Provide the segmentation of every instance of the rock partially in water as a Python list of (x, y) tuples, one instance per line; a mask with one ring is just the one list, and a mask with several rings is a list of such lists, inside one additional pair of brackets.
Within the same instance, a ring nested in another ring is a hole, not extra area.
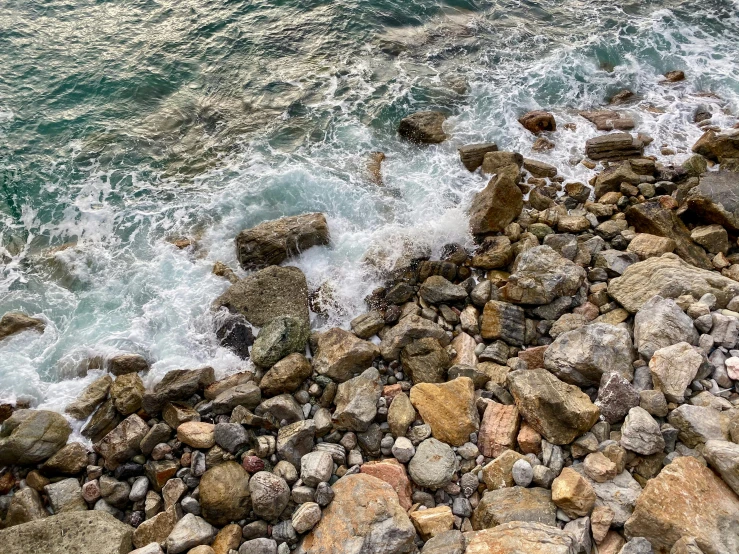
[(39, 332), (43, 332), (45, 328), (45, 322), (38, 318), (33, 318), (20, 312), (7, 312), (0, 320), (0, 341), (8, 337), (26, 330), (35, 330)]
[(402, 119), (399, 125), (398, 132), (400, 136), (411, 142), (423, 144), (434, 144), (444, 142), (448, 137), (443, 129), (443, 124), (447, 117), (445, 114), (437, 111), (422, 111), (413, 114)]
[(58, 413), (44, 410), (29, 410), (17, 410), (0, 426), (0, 465), (8, 465), (15, 464), (22, 465), (35, 464), (46, 460), (60, 450), (66, 443), (71, 431), (71, 427), (65, 418)]
[(536, 110), (523, 114), (518, 120), (522, 126), (535, 135), (545, 131), (552, 132), (556, 131), (557, 127), (555, 119), (551, 113), (541, 110)]
[(486, 188), (477, 194), (473, 200), (470, 211), (470, 231), (476, 235), (503, 231), (505, 227), (518, 217), (523, 207), (523, 195), (518, 186), (520, 175), (520, 169), (518, 165), (511, 164), (496, 170), (496, 176), (491, 179)]

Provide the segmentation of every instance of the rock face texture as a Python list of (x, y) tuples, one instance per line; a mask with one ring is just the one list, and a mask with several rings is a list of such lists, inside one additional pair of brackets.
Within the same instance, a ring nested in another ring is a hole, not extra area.
[(9, 417), (0, 428), (0, 464), (4, 465), (13, 464), (25, 465), (41, 462), (52, 456), (65, 445), (72, 429), (64, 417), (54, 412), (39, 410), (19, 410)]
[(252, 228), (242, 231), (236, 238), (237, 257), (242, 267), (246, 270), (257, 269), (273, 265), (278, 265), (289, 259), (314, 246), (328, 244), (330, 240), (329, 231), (325, 216), (320, 213), (310, 213), (294, 216), (286, 217), (262, 223)]
[(634, 513), (624, 526), (628, 537), (644, 537), (648, 539), (657, 554), (668, 554), (675, 543), (684, 536), (694, 537), (699, 548), (706, 554), (720, 554), (739, 551), (739, 499), (722, 480), (692, 457), (681, 457), (663, 469), (657, 477), (651, 480), (637, 500)]
[(523, 195), (518, 187), (518, 182), (520, 178), (520, 171), (519, 166), (512, 164), (496, 170), (496, 176), (491, 179), (486, 188), (477, 194), (473, 200), (470, 212), (470, 229), (473, 234), (483, 234), (501, 231), (519, 215), (523, 207)]
[(133, 528), (117, 520), (110, 514), (100, 511), (82, 511), (55, 515), (50, 517), (16, 526), (0, 532), (0, 540), (3, 545), (2, 549), (5, 554), (61, 554), (94, 552), (98, 554), (126, 554), (132, 550), (132, 540)]
[(503, 294), (509, 301), (521, 304), (549, 304), (559, 297), (575, 295), (585, 279), (585, 271), (579, 266), (561, 256), (549, 246), (538, 246), (525, 251), (516, 258), (507, 284), (503, 289)]
[(568, 533), (555, 527), (535, 522), (512, 522), (500, 525), (491, 529), (484, 530), (474, 535), (467, 547), (466, 554), (518, 554), (523, 552), (541, 554), (578, 554), (574, 538)]
[(435, 111), (425, 111), (415, 113), (401, 120), (398, 130), (399, 135), (409, 141), (422, 144), (434, 144), (443, 142), (448, 138), (443, 129), (443, 124), (447, 117), (445, 114)]
[(404, 510), (399, 504), (397, 495), (390, 485), (370, 475), (359, 474), (347, 476), (337, 481), (333, 487), (335, 495), (334, 500), (324, 512), (321, 520), (311, 533), (304, 538), (299, 551), (306, 554), (362, 554), (371, 552), (378, 554), (404, 554), (412, 552), (415, 547), (414, 542), (415, 530)]

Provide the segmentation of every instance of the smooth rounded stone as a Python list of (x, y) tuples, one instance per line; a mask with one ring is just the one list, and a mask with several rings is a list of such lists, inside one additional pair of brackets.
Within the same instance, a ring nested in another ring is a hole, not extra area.
[(391, 433), (396, 437), (404, 437), (410, 425), (416, 418), (416, 412), (406, 393), (401, 392), (394, 397), (388, 410), (387, 420)]
[(639, 393), (630, 382), (621, 375), (615, 372), (604, 374), (601, 380), (600, 386), (598, 390), (598, 395), (595, 405), (600, 409), (601, 415), (606, 422), (613, 424), (619, 422), (625, 417), (631, 408), (640, 405), (641, 399)]
[(167, 554), (178, 554), (194, 547), (201, 545), (206, 545), (211, 543), (217, 534), (217, 529), (201, 518), (192, 514), (187, 514), (176, 523), (172, 531), (167, 538), (166, 542)]
[(133, 529), (109, 514), (98, 510), (57, 514), (43, 519), (14, 526), (0, 531), (0, 540), (3, 546), (2, 550), (4, 554), (58, 554), (78, 552), (101, 554), (116, 554), (127, 553), (133, 551), (132, 540)]
[(201, 545), (193, 548), (188, 551), (187, 554), (215, 554), (215, 553), (214, 549), (207, 545)]
[(263, 396), (268, 397), (284, 393), (291, 393), (298, 389), (303, 382), (312, 374), (312, 367), (310, 361), (301, 353), (296, 352), (287, 356), (273, 365), (271, 369), (264, 375), (259, 383)]
[(164, 552), (159, 544), (155, 542), (147, 545), (141, 548), (132, 551), (128, 554), (164, 554)]
[(379, 372), (374, 368), (369, 368), (360, 375), (339, 385), (335, 399), (336, 409), (333, 415), (333, 421), (338, 429), (342, 429), (363, 432), (367, 430), (377, 414), (377, 403), (382, 393), (382, 387)]
[(206, 470), (200, 481), (200, 501), (203, 518), (210, 523), (221, 526), (245, 518), (251, 509), (251, 502), (249, 488), (249, 476), (242, 466), (235, 462), (229, 461)]
[(110, 395), (115, 407), (122, 415), (126, 416), (139, 410), (142, 405), (145, 388), (143, 382), (137, 373), (127, 373), (117, 377), (110, 387)]
[(262, 327), (252, 347), (251, 356), (253, 362), (260, 367), (270, 368), (283, 358), (293, 353), (302, 353), (307, 343), (309, 332), (308, 326), (300, 319), (288, 316), (282, 316), (275, 318)]
[(513, 464), (512, 473), (513, 479), (516, 484), (521, 487), (528, 487), (531, 483), (533, 479), (533, 468), (527, 459), (519, 459)]
[(665, 444), (659, 425), (646, 410), (638, 406), (631, 409), (625, 419), (621, 429), (621, 444), (624, 448), (643, 455), (651, 455), (664, 450)]
[(633, 368), (632, 363), (635, 354), (628, 331), (620, 327), (599, 323), (595, 323), (560, 334), (546, 350), (544, 356), (544, 367), (553, 373), (560, 379), (568, 383), (583, 386), (599, 384), (603, 375), (615, 371), (628, 380), (633, 379)]
[(649, 363), (649, 367), (653, 383), (654, 389), (662, 392), (668, 400), (682, 402), (686, 390), (695, 378), (704, 361), (704, 357), (698, 349), (685, 342), (678, 343), (658, 349), (653, 354)]
[(333, 459), (329, 453), (322, 451), (316, 451), (303, 456), (301, 460), (301, 466), (300, 479), (308, 486), (313, 487), (317, 486), (320, 482), (325, 482), (330, 479), (333, 471)]
[(254, 538), (256, 539), (249, 540), (243, 543), (238, 550), (238, 554), (277, 554), (277, 543), (275, 540), (267, 538)]
[(346, 475), (334, 484), (335, 500), (324, 509), (321, 520), (304, 539), (295, 554), (358, 554), (362, 552), (371, 552), (375, 554), (392, 554), (409, 552), (413, 549), (416, 532), (405, 511), (398, 503), (398, 496), (390, 485), (377, 478), (364, 474)]
[(292, 517), (292, 524), (296, 532), (300, 534), (305, 533), (314, 528), (321, 518), (321, 511), (320, 507), (317, 503), (309, 502), (301, 505), (294, 513)]
[(65, 418), (58, 413), (44, 410), (35, 410), (25, 409), (16, 411), (0, 426), (0, 465), (26, 465), (39, 463), (49, 458), (61, 449), (66, 443), (71, 431), (71, 427)]
[(457, 469), (457, 461), (451, 446), (433, 438), (429, 438), (419, 444), (413, 457), (408, 466), (408, 471), (413, 482), (420, 486), (435, 489), (441, 488), (450, 482)]
[(411, 460), (415, 453), (415, 449), (410, 440), (405, 437), (399, 437), (394, 443), (392, 449), (392, 454), (396, 459), (402, 463), (407, 463)]
[(286, 481), (280, 477), (266, 471), (260, 471), (251, 476), (248, 487), (251, 498), (252, 508), (256, 515), (269, 521), (275, 520), (280, 515), (287, 505), (290, 499), (290, 488)]
[(149, 363), (142, 355), (129, 353), (115, 356), (108, 361), (108, 369), (111, 374), (117, 377), (123, 375), (148, 371), (149, 367)]
[(181, 442), (193, 448), (202, 449), (207, 449), (212, 448), (215, 444), (215, 425), (210, 423), (194, 421), (184, 423), (177, 428), (177, 439)]
[(132, 490), (130, 486), (127, 482), (117, 480), (112, 477), (104, 475), (99, 478), (99, 483), (101, 495), (108, 503), (118, 508), (124, 508), (127, 504)]
[(366, 340), (377, 334), (385, 325), (384, 319), (379, 311), (375, 310), (372, 310), (353, 319), (350, 323), (352, 331), (359, 337)]

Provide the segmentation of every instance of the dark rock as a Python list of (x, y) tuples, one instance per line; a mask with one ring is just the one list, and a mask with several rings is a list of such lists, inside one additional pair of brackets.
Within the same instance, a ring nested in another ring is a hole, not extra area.
[(147, 413), (152, 414), (160, 411), (167, 401), (186, 400), (215, 381), (214, 368), (206, 367), (201, 369), (185, 370), (174, 370), (167, 373), (164, 377), (152, 390), (145, 393), (143, 400), (143, 408)]
[(408, 116), (401, 120), (398, 130), (400, 136), (412, 142), (424, 144), (434, 144), (442, 142), (447, 139), (447, 135), (443, 132), (443, 124), (447, 117), (445, 114), (435, 111), (421, 111)]
[(482, 165), (484, 157), (489, 152), (493, 152), (498, 150), (497, 144), (491, 143), (482, 143), (463, 146), (458, 149), (461, 161), (466, 168), (470, 171), (474, 171)]
[(148, 371), (149, 367), (148, 361), (141, 355), (129, 353), (118, 355), (110, 359), (108, 365), (110, 373), (116, 376), (132, 373), (136, 373)]
[(704, 221), (720, 225), (734, 232), (739, 231), (739, 194), (739, 174), (727, 171), (709, 172), (701, 176), (699, 185), (691, 189), (687, 196), (686, 202), (688, 210)]
[(222, 346), (232, 351), (243, 359), (249, 359), (249, 347), (253, 345), (254, 341), (254, 336), (251, 327), (243, 316), (233, 315), (229, 315), (226, 319), (219, 327), (215, 333)]

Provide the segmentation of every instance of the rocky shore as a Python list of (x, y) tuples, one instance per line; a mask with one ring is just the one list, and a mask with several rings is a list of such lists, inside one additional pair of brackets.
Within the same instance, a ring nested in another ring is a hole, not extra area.
[[(616, 109), (630, 97), (625, 90), (608, 109), (581, 113), (584, 125), (594, 125), (605, 133), (587, 142), (582, 164), (595, 171), (590, 183), (564, 182), (556, 167), (486, 143), (460, 147), (460, 163), (491, 178), (470, 206), (470, 230), (478, 245), (472, 250), (449, 243), (438, 260), (408, 254), (384, 275), (386, 283), (366, 299), (368, 310), (345, 328), (311, 331), (310, 312), (319, 312), (327, 295), (310, 291), (303, 272), (286, 264), (303, 250), (330, 244), (330, 229), (323, 214), (305, 214), (263, 223), (234, 237), (238, 261), (250, 274), (242, 279), (220, 262), (213, 270), (232, 284), (213, 304), (218, 340), (250, 363), (250, 369), (218, 380), (209, 367), (173, 370), (149, 390), (142, 379), (151, 361), (135, 353), (104, 360), (105, 373), (60, 414), (21, 406), (0, 405), (0, 541), (4, 554), (82, 552), (101, 554), (518, 554), (739, 554), (739, 130), (713, 129), (709, 112), (694, 117), (705, 132), (681, 167), (668, 167), (643, 154), (650, 137), (631, 133), (635, 122)], [(448, 140), (442, 112), (420, 112), (400, 121), (399, 136), (422, 146)], [(551, 114), (538, 110), (520, 118), (540, 151), (550, 144), (558, 125)], [(43, 321), (12, 312), (0, 319), (0, 340), (19, 332), (43, 332)], [(382, 153), (372, 153), (367, 164), (373, 183), (382, 187)], [(81, 431), (94, 448), (70, 440), (73, 419), (84, 423)], [(665, 77), (673, 82), (685, 77), (674, 71)]]

